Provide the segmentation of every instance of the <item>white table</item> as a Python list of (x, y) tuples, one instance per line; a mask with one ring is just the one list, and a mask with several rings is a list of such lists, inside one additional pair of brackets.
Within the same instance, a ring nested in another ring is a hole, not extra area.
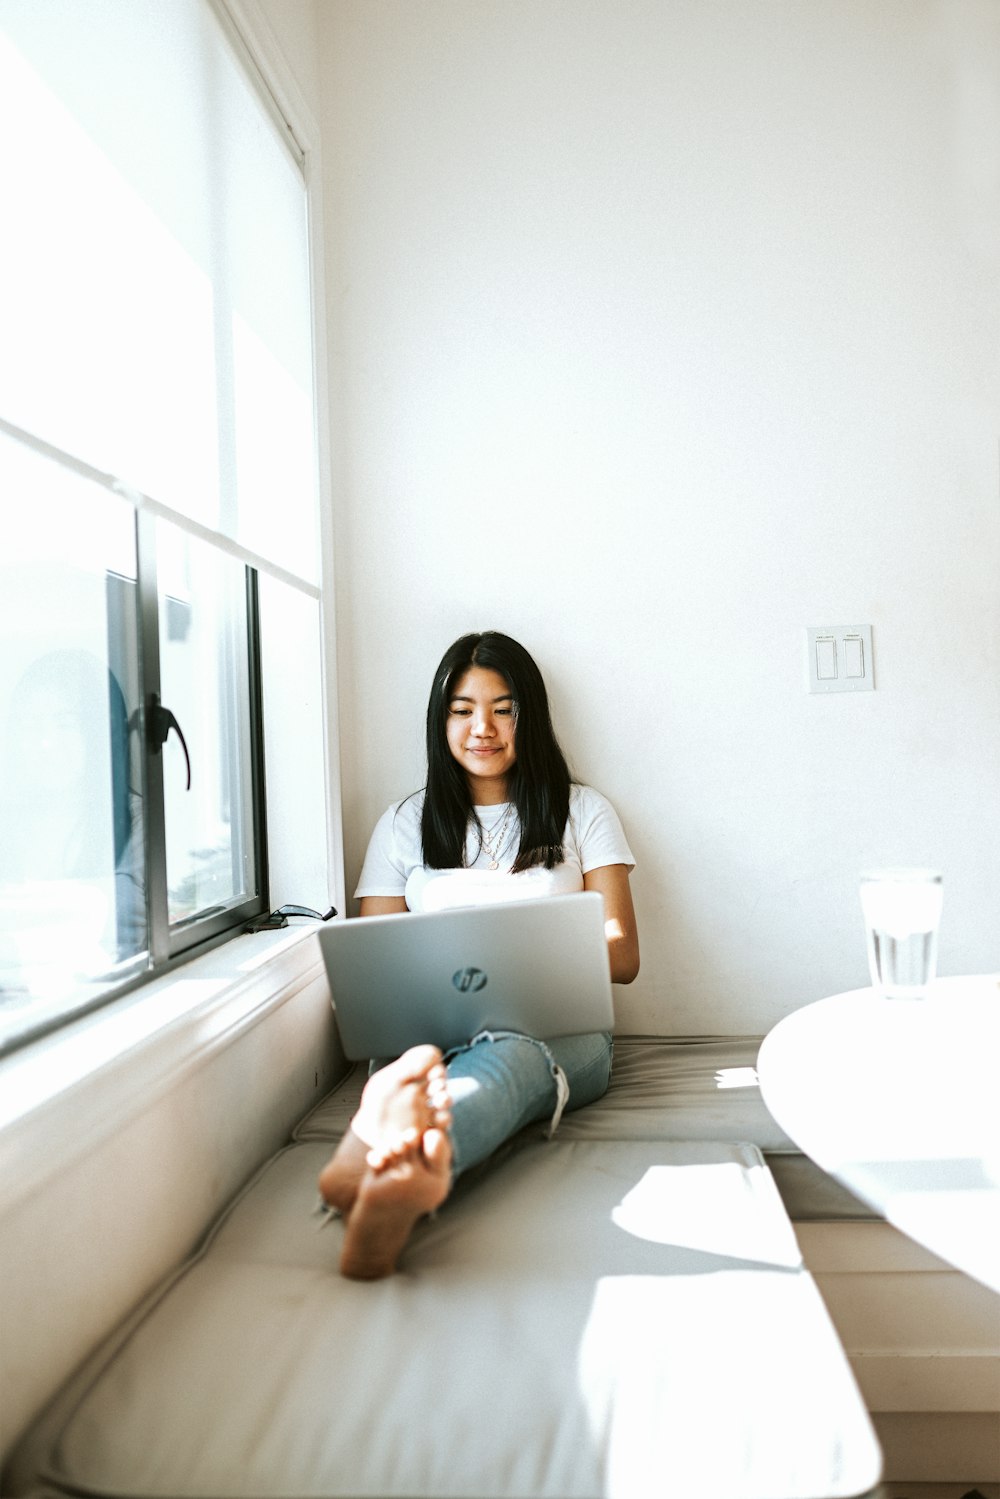
[(1000, 979), (994, 975), (937, 980), (923, 1000), (887, 1000), (870, 988), (849, 992), (811, 1003), (780, 1021), (765, 1038), (757, 1060), (762, 1095), (773, 1117), (808, 1156), (901, 1231), (991, 1289), (1000, 1293)]

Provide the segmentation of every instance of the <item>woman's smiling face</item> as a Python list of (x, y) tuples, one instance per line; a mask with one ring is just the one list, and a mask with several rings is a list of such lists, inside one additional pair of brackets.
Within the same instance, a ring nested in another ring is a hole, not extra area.
[(516, 760), (516, 706), (508, 683), (497, 671), (473, 666), (457, 680), (448, 703), (446, 731), (449, 750), (466, 774), (474, 800), (483, 803), (504, 799), (506, 777)]

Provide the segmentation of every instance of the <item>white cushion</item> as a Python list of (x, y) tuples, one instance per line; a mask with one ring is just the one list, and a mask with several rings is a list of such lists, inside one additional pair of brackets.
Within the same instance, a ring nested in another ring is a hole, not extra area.
[(689, 1042), (657, 1037), (635, 1038), (616, 1038), (611, 1083), (606, 1094), (596, 1104), (564, 1117), (559, 1136), (564, 1139), (738, 1140), (751, 1142), (764, 1150), (796, 1148), (768, 1111), (760, 1094), (755, 1067), (760, 1041), (754, 1038), (730, 1038)]
[[(562, 1139), (746, 1140), (766, 1150), (793, 1150), (797, 1149), (772, 1118), (761, 1098), (754, 1065), (761, 1041), (753, 1037), (694, 1041), (654, 1037), (616, 1037), (611, 1085), (603, 1098), (580, 1112), (565, 1115), (559, 1132)], [(351, 1120), (367, 1073), (364, 1065), (356, 1065), (336, 1089), (311, 1112), (295, 1131), (296, 1139), (338, 1139)]]
[[(800, 1152), (768, 1112), (760, 1093), (755, 1066), (760, 1040), (745, 1037), (698, 1040), (652, 1037), (616, 1038), (611, 1084), (603, 1098), (581, 1111), (564, 1114), (559, 1130), (559, 1140), (696, 1139), (739, 1140), (756, 1144), (765, 1154), (789, 1216), (795, 1221), (872, 1219), (878, 1216)], [(329, 1095), (297, 1126), (294, 1139), (339, 1140), (356, 1110), (367, 1074), (367, 1064), (356, 1064)]]
[(716, 1143), (558, 1141), (527, 1146), (463, 1191), (418, 1228), (397, 1275), (373, 1284), (351, 1283), (336, 1274), (341, 1225), (318, 1232), (308, 1210), (328, 1143), (298, 1143), (274, 1158), (223, 1219), (207, 1247), (64, 1395), (31, 1443), (37, 1481), (95, 1495), (189, 1499), (306, 1499), (310, 1496), (493, 1496), (497, 1499), (638, 1499), (653, 1492), (685, 1499), (834, 1499), (868, 1492), (879, 1480), (879, 1451), (856, 1386), (761, 1157), (753, 1147)]

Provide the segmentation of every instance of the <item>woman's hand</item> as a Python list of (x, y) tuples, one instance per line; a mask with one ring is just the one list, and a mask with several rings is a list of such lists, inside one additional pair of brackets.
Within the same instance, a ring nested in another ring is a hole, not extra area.
[(621, 984), (632, 983), (639, 970), (639, 945), (627, 867), (623, 863), (599, 867), (584, 874), (584, 889), (600, 891), (604, 899), (605, 915), (605, 931), (608, 943), (612, 981)]

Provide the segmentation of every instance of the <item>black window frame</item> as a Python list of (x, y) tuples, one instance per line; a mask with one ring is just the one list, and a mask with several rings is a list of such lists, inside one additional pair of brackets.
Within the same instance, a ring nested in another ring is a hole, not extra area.
[(149, 723), (153, 705), (161, 702), (159, 616), (154, 515), (139, 510), (136, 515), (137, 597), (142, 715), (143, 777), (148, 810), (145, 851), (149, 968), (159, 970), (218, 942), (268, 910), (269, 896), (267, 864), (266, 813), (259, 603), (256, 569), (244, 563), (247, 615), (247, 663), (251, 789), (251, 831), (257, 892), (244, 900), (225, 904), (224, 908), (170, 924), (168, 916), (165, 815), (162, 749)]
[[(32, 1020), (29, 1006), (22, 1025), (13, 1025), (0, 1035), (0, 1058), (87, 1016), (232, 938), (269, 910), (266, 796), (258, 570), (244, 560), (249, 744), (247, 754), (251, 783), (249, 836), (253, 843), (255, 890), (244, 898), (170, 924), (168, 910), (167, 859), (162, 747), (152, 731), (151, 710), (160, 700), (160, 627), (156, 559), (156, 530), (159, 507), (138, 505), (133, 513), (136, 569), (131, 611), (127, 604), (109, 609), (109, 632), (116, 618), (123, 633), (121, 656), (135, 666), (144, 830), (143, 863), (147, 948), (116, 965), (117, 973), (101, 991), (68, 998), (63, 1008)], [(31, 448), (35, 453), (107, 488), (109, 477), (0, 419), (0, 426), (7, 435)], [(178, 517), (163, 516), (177, 526)]]

